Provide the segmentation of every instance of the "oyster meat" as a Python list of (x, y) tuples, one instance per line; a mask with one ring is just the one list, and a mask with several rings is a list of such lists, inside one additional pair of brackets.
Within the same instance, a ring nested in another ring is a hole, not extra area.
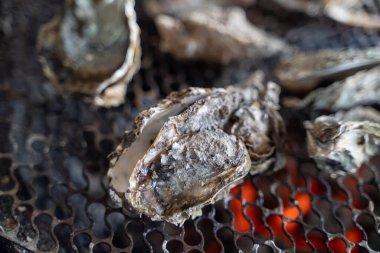
[(308, 121), (304, 123), (307, 133), (308, 151), (310, 155), (316, 162), (320, 168), (329, 170), (334, 175), (341, 175), (355, 173), (362, 164), (369, 161), (370, 158), (380, 152), (380, 125), (376, 123), (365, 121), (360, 122), (356, 121), (339, 121), (333, 117), (325, 116), (321, 116), (312, 122)]
[(380, 51), (377, 47), (364, 50), (325, 50), (309, 53), (301, 53), (296, 55), (281, 62), (276, 69), (276, 75), (280, 80), (282, 85), (286, 90), (294, 92), (308, 92), (312, 90), (322, 82), (325, 81), (341, 79), (357, 72), (361, 70), (368, 69), (380, 64)]
[(313, 16), (319, 14), (323, 11), (323, 4), (324, 0), (275, 0), (276, 3), (285, 8), (294, 11), (303, 12), (309, 15)]
[(248, 20), (243, 9), (239, 7), (223, 7), (211, 4), (205, 4), (203, 7), (191, 8), (172, 14), (161, 14), (156, 16), (155, 21), (161, 38), (160, 47), (162, 51), (170, 53), (179, 59), (188, 60), (200, 60), (215, 63), (222, 64), (245, 59), (253, 59), (272, 56), (276, 54), (293, 52), (295, 50), (282, 40), (263, 31), (251, 24)]
[(283, 151), (285, 131), (281, 116), (277, 113), (279, 89), (275, 83), (264, 83), (262, 73), (256, 73), (251, 78), (237, 86), (210, 89), (192, 88), (179, 92), (175, 92), (156, 106), (143, 112), (137, 117), (132, 131), (127, 132), (122, 142), (111, 156), (111, 166), (108, 172), (110, 196), (127, 210), (145, 214), (155, 220), (162, 220), (181, 225), (187, 219), (199, 216), (204, 205), (212, 203), (220, 199), (249, 172), (256, 173), (270, 169), (275, 170), (283, 167), (285, 162)]
[(359, 72), (341, 81), (338, 81), (325, 88), (319, 88), (311, 93), (297, 105), (300, 108), (306, 108), (311, 110), (332, 111), (336, 111), (344, 109), (348, 109), (362, 105), (379, 105), (380, 101), (380, 67), (376, 67), (369, 70)]
[(325, 6), (325, 14), (331, 18), (339, 22), (350, 25), (355, 26), (361, 27), (369, 29), (380, 29), (380, 15), (379, 4), (378, 0), (327, 0)]
[(127, 84), (140, 67), (140, 31), (136, 21), (136, 15), (134, 9), (134, 0), (101, 0), (97, 1), (91, 0), (66, 0), (63, 13), (55, 17), (48, 23), (42, 26), (39, 32), (38, 43), (39, 58), (42, 65), (43, 71), (50, 81), (63, 91), (85, 94), (94, 97), (95, 105), (106, 106), (116, 106), (124, 102)]

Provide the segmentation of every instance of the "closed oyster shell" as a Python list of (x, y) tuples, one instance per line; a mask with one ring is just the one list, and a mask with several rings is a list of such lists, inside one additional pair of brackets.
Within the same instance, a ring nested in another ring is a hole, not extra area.
[(298, 104), (298, 108), (305, 108), (312, 110), (333, 111), (333, 112), (344, 109), (348, 109), (362, 105), (379, 105), (380, 99), (380, 67), (376, 67), (369, 70), (359, 72), (341, 81), (338, 81), (327, 87), (318, 89), (309, 94), (307, 97)]
[(355, 26), (361, 27), (369, 29), (380, 29), (380, 18), (378, 0), (326, 0), (325, 11), (326, 15), (335, 20), (342, 23), (350, 25)]
[(343, 122), (328, 116), (321, 116), (313, 122), (308, 121), (304, 123), (307, 132), (308, 150), (310, 155), (316, 162), (320, 168), (329, 170), (334, 175), (342, 175), (356, 172), (359, 167), (373, 156), (380, 152), (380, 124), (367, 121), (360, 122), (350, 121)]
[(55, 86), (62, 91), (85, 94), (94, 97), (94, 104), (102, 106), (116, 106), (124, 102), (127, 84), (140, 67), (140, 30), (136, 22), (136, 15), (134, 9), (134, 0), (114, 0), (110, 1), (102, 0), (98, 1), (86, 0), (66, 0), (63, 13), (58, 15), (49, 22), (41, 27), (38, 37), (38, 45), (39, 57), (44, 73)]
[(244, 10), (238, 7), (221, 7), (216, 5), (208, 4), (199, 8), (186, 9), (173, 15), (167, 14), (158, 15), (155, 19), (156, 24), (161, 38), (160, 47), (162, 51), (170, 53), (179, 59), (188, 60), (200, 60), (208, 62), (223, 64), (238, 60), (262, 58), (282, 53), (289, 53), (295, 50), (282, 40), (266, 33), (266, 32), (252, 25), (247, 19)]
[(380, 112), (375, 109), (371, 107), (364, 107), (360, 106), (351, 109), (347, 111), (340, 111), (333, 115), (334, 118), (339, 121), (368, 121), (380, 124)]
[(322, 13), (323, 9), (323, 4), (324, 0), (275, 0), (276, 3), (287, 9), (294, 11), (303, 12), (309, 15), (313, 16)]
[(125, 208), (148, 215), (154, 220), (165, 220), (172, 223), (181, 224), (187, 219), (199, 216), (204, 205), (215, 202), (220, 199), (249, 172), (256, 173), (269, 169), (275, 170), (284, 166), (285, 160), (283, 155), (284, 133), (283, 122), (277, 111), (279, 90), (275, 84), (264, 85), (262, 73), (256, 73), (247, 81), (237, 86), (232, 86), (225, 89), (219, 88), (210, 89), (194, 88), (174, 93), (155, 107), (143, 112), (137, 117), (132, 131), (127, 132), (123, 140), (111, 157), (111, 167), (108, 173), (110, 181), (110, 196)]
[(377, 65), (380, 65), (380, 51), (377, 47), (364, 50), (325, 50), (309, 53), (301, 53), (280, 62), (276, 69), (276, 75), (280, 80), (283, 87), (287, 90), (293, 92), (309, 92), (315, 88), (323, 81), (341, 79), (351, 75), (361, 70), (372, 68)]

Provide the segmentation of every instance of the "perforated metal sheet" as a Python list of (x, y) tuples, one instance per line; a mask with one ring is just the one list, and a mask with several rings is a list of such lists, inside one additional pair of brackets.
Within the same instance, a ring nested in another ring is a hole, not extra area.
[[(16, 0), (1, 0), (0, 5), (1, 18), (0, 47), (0, 235), (32, 251), (43, 252), (249, 252), (311, 251), (326, 252), (380, 252), (380, 181), (379, 166), (361, 167), (357, 176), (347, 176), (334, 179), (317, 169), (311, 160), (306, 158), (303, 131), (300, 127), (298, 116), (284, 110), (292, 143), (286, 168), (272, 175), (260, 175), (246, 178), (245, 182), (232, 190), (229, 198), (204, 208), (202, 217), (186, 222), (182, 228), (167, 223), (150, 221), (147, 217), (126, 217), (107, 197), (105, 176), (108, 165), (107, 156), (114, 148), (139, 111), (150, 106), (172, 91), (186, 87), (190, 84), (196, 86), (208, 86), (228, 84), (241, 79), (258, 65), (270, 71), (272, 62), (254, 62), (237, 64), (224, 69), (199, 63), (180, 63), (157, 51), (158, 38), (151, 21), (146, 18), (138, 5), (139, 21), (143, 31), (142, 38), (143, 53), (142, 68), (129, 86), (128, 101), (124, 106), (108, 110), (92, 107), (79, 97), (58, 95), (42, 74), (36, 59), (35, 42), (39, 25), (49, 20), (63, 5), (63, 1), (39, 0), (30, 1)], [(286, 38), (289, 42), (306, 50), (314, 50), (320, 48), (355, 47), (363, 48), (380, 44), (379, 33), (344, 26), (322, 17), (312, 19), (300, 14), (286, 12), (268, 1), (259, 1), (258, 5), (247, 10), (249, 18), (257, 25)], [(17, 245), (14, 251), (23, 251)]]

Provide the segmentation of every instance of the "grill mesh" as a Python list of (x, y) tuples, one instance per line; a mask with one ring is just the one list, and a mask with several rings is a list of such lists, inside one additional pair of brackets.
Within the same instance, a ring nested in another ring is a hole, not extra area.
[[(158, 38), (152, 23), (141, 11), (141, 6), (137, 6), (142, 30), (142, 45), (143, 49), (142, 68), (129, 86), (128, 103), (124, 106), (108, 110), (94, 108), (76, 96), (62, 96), (56, 93), (43, 76), (36, 60), (35, 41), (39, 25), (48, 20), (63, 6), (61, 1), (38, 0), (34, 1), (1, 0), (0, 68), (2, 74), (0, 81), (0, 235), (32, 251), (55, 252), (216, 252), (271, 252), (288, 251), (309, 252), (313, 250), (320, 252), (373, 252), (380, 251), (380, 237), (378, 230), (380, 223), (380, 170), (379, 161), (374, 160), (371, 165), (360, 168), (358, 175), (333, 178), (317, 169), (313, 163), (306, 158), (303, 131), (300, 127), (300, 119), (290, 112), (282, 112), (288, 122), (291, 144), (286, 168), (272, 175), (260, 175), (249, 177), (239, 186), (232, 189), (229, 198), (204, 208), (202, 216), (179, 227), (163, 222), (153, 222), (145, 217), (126, 217), (107, 197), (105, 176), (108, 165), (107, 156), (119, 142), (125, 129), (130, 128), (132, 120), (139, 111), (152, 105), (172, 91), (184, 88), (189, 84), (197, 86), (219, 86), (240, 80), (258, 65), (267, 69), (271, 68), (271, 62), (258, 63), (254, 62), (232, 65), (224, 69), (200, 63), (180, 63), (157, 51)], [(285, 12), (269, 1), (258, 1), (258, 5), (247, 10), (249, 18), (257, 25), (285, 38), (291, 43), (306, 51), (324, 48), (351, 47), (363, 48), (380, 44), (378, 33), (345, 27), (323, 17), (311, 19), (301, 14)]]

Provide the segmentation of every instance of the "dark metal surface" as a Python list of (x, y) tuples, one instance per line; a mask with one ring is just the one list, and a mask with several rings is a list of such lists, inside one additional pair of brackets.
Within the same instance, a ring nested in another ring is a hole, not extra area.
[[(35, 45), (38, 27), (52, 17), (63, 5), (63, 1), (39, 0), (1, 0), (0, 6), (0, 235), (33, 251), (40, 252), (204, 252), (258, 252), (297, 251), (302, 252), (335, 250), (336, 245), (344, 245), (353, 252), (380, 252), (380, 192), (379, 185), (380, 175), (377, 168), (362, 167), (356, 177), (350, 176), (333, 179), (318, 170), (310, 160), (304, 158), (304, 148), (297, 143), (304, 143), (303, 129), (298, 129), (297, 118), (290, 112), (283, 112), (289, 123), (290, 138), (298, 144), (292, 146), (287, 167), (274, 175), (260, 175), (247, 178), (245, 183), (232, 191), (229, 199), (204, 208), (203, 216), (180, 227), (160, 222), (153, 222), (145, 217), (126, 217), (119, 208), (115, 208), (107, 196), (105, 175), (108, 167), (107, 155), (113, 150), (137, 113), (171, 92), (191, 85), (196, 86), (224, 85), (241, 79), (258, 65), (270, 70), (272, 61), (257, 63), (253, 62), (236, 64), (225, 68), (197, 63), (180, 63), (157, 50), (158, 38), (151, 21), (145, 18), (138, 3), (139, 22), (142, 28), (142, 44), (143, 50), (142, 67), (129, 87), (127, 102), (124, 106), (107, 110), (92, 107), (78, 96), (59, 95), (43, 76), (37, 60)], [(248, 16), (255, 24), (285, 38), (291, 43), (305, 50), (313, 50), (321, 48), (354, 47), (362, 48), (380, 45), (379, 33), (344, 26), (322, 17), (312, 19), (301, 14), (286, 12), (269, 1), (259, 1), (258, 5), (247, 9)], [(304, 206), (307, 202), (311, 203), (310, 209)], [(346, 235), (353, 231), (356, 237)]]

